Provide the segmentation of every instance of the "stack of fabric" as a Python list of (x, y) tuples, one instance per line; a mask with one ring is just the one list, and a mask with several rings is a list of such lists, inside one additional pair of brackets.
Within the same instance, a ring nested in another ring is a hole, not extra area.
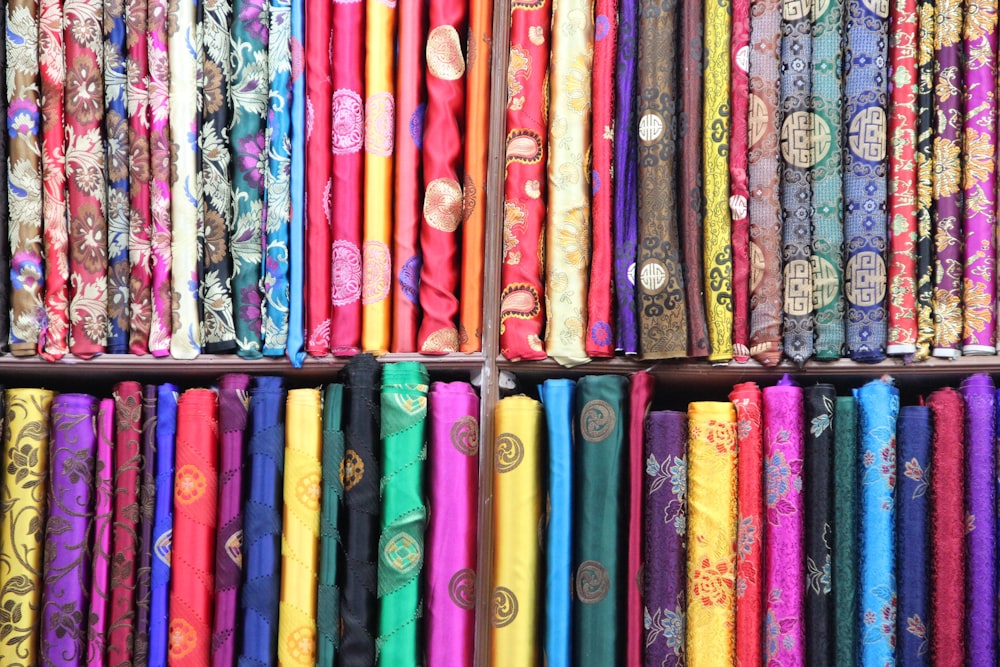
[(889, 378), (874, 380), (842, 397), (827, 383), (801, 389), (788, 378), (762, 390), (753, 382), (735, 386), (725, 401), (689, 403), (684, 410), (650, 411), (655, 381), (643, 371), (632, 376), (587, 376), (578, 380), (552, 379), (540, 386), (541, 402), (522, 395), (501, 400), (496, 411), (494, 491), (495, 542), (490, 642), (493, 664), (538, 664), (542, 653), (549, 665), (846, 665), (994, 664), (997, 659), (997, 426), (1000, 395), (988, 374), (970, 376), (958, 390), (942, 387), (917, 404), (901, 407), (900, 392)]
[(8, 120), (0, 151), (10, 167), (0, 176), (0, 343), (15, 356), (41, 355), (50, 360), (126, 352), (190, 359), (204, 353), (235, 353), (248, 358), (286, 355), (299, 366), (307, 355), (352, 354), (359, 351), (448, 353), (480, 351), (492, 4), (453, 0), (320, 4), (301, 0), (172, 1), (12, 0), (3, 4), (6, 33), (0, 106)]
[(4, 391), (3, 492), (5, 506), (0, 558), (6, 573), (0, 589), (0, 605), (8, 613), (0, 659), (12, 665), (63, 664), (117, 665), (126, 664), (305, 665), (361, 664), (422, 665), (422, 654), (445, 656), (449, 664), (472, 665), (477, 528), (479, 399), (470, 384), (430, 382), (425, 367), (413, 362), (380, 367), (371, 355), (358, 355), (347, 364), (342, 382), (319, 389), (286, 389), (281, 378), (226, 375), (215, 388), (180, 391), (173, 385), (116, 384), (112, 398), (30, 389)]
[(997, 329), (997, 1), (966, 2), (838, 0), (709, 0), (660, 4), (650, 0), (550, 1), (514, 5), (510, 34), (502, 264), (501, 351), (509, 360), (552, 358), (567, 366), (621, 353), (651, 359), (706, 357), (713, 362), (838, 360), (877, 362), (892, 354), (911, 359), (996, 354)]

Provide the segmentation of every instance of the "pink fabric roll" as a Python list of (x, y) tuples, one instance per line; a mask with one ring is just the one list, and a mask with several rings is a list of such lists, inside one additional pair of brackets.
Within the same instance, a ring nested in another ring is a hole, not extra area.
[(463, 382), (434, 382), (429, 393), (429, 518), (427, 534), (425, 642), (427, 665), (472, 665), (474, 656), (479, 432), (479, 399), (472, 386)]
[(97, 420), (97, 453), (94, 477), (94, 515), (92, 553), (92, 575), (90, 589), (90, 600), (87, 663), (88, 667), (103, 667), (105, 663), (106, 642), (109, 623), (109, 609), (110, 593), (109, 582), (111, 561), (110, 557), (113, 510), (113, 488), (112, 481), (114, 472), (113, 453), (115, 405), (113, 399), (107, 398), (100, 402)]
[(655, 381), (652, 375), (645, 370), (632, 375), (630, 382), (630, 414), (628, 442), (628, 475), (629, 493), (626, 613), (627, 617), (626, 626), (627, 637), (626, 654), (628, 665), (639, 665), (642, 661), (642, 651), (645, 635), (643, 620), (642, 579), (640, 575), (643, 555), (643, 487), (645, 476), (644, 445), (644, 425), (653, 395)]
[(167, 47), (167, 13), (170, 0), (148, 0), (148, 45), (150, 136), (151, 169), (150, 196), (152, 220), (151, 254), (152, 260), (152, 308), (148, 351), (154, 356), (168, 356), (170, 349), (172, 322), (171, 274), (171, 241), (170, 204), (171, 146), (169, 126), (169, 67)]

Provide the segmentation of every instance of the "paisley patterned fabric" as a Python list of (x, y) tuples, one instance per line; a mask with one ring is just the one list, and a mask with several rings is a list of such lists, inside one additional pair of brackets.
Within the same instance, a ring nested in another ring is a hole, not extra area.
[(130, 224), (129, 186), (130, 176), (130, 154), (127, 94), (125, 2), (104, 3), (103, 21), (104, 35), (104, 146), (107, 175), (106, 209), (107, 219), (108, 273), (107, 277), (109, 330), (107, 344), (107, 352), (122, 354), (129, 351), (130, 287), (129, 236)]

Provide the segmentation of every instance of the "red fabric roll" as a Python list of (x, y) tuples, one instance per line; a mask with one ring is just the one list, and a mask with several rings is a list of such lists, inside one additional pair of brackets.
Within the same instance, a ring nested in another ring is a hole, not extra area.
[(654, 387), (654, 380), (651, 374), (644, 370), (632, 375), (630, 382), (628, 465), (629, 495), (626, 612), (627, 642), (626, 649), (627, 665), (642, 665), (642, 651), (645, 634), (643, 623), (642, 579), (640, 575), (643, 553), (643, 488), (645, 471), (644, 450), (644, 423), (651, 403)]
[(732, 9), (731, 75), (731, 95), (732, 117), (729, 162), (731, 197), (730, 208), (732, 217), (731, 238), (733, 253), (733, 359), (741, 363), (749, 360), (750, 298), (750, 224), (748, 216), (749, 189), (748, 176), (749, 124), (749, 92), (750, 0), (733, 0)]

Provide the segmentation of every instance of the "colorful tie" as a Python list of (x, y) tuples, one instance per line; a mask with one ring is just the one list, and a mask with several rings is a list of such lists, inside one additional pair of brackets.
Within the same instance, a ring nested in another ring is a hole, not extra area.
[(745, 363), (749, 358), (749, 290), (750, 268), (748, 203), (749, 199), (747, 166), (749, 134), (749, 69), (751, 16), (750, 11), (750, 0), (732, 0), (732, 37), (730, 48), (732, 116), (729, 157), (730, 192), (729, 205), (732, 222), (733, 268), (733, 355), (736, 362)]
[[(399, 3), (398, 49), (396, 73), (396, 105), (395, 134), (397, 141), (395, 146), (394, 197), (392, 302), (393, 308), (391, 347), (393, 352), (417, 352), (417, 333), (420, 322), (419, 292), (422, 256), (419, 235), (426, 177), (420, 179), (425, 121), (427, 108), (425, 54), (427, 43), (426, 18), (428, 3), (417, 0), (405, 0)], [(435, 80), (435, 85), (440, 86), (448, 83)], [(440, 101), (436, 105), (439, 113), (441, 108)]]
[(834, 422), (835, 418), (836, 390), (831, 384), (818, 384), (804, 389), (805, 443), (802, 477), (805, 512), (805, 573), (806, 577), (804, 621), (809, 662), (818, 667), (834, 664), (832, 628), (833, 603), (831, 575), (832, 559), (832, 528), (835, 517), (833, 505), (833, 481), (834, 477), (833, 458), (835, 435)]
[(638, 334), (634, 275), (637, 256), (638, 207), (636, 102), (637, 70), (637, 50), (640, 20), (640, 0), (618, 0), (618, 45), (616, 57), (614, 102), (614, 126), (615, 130), (613, 176), (608, 186), (613, 188), (613, 235), (614, 269), (613, 285), (615, 301), (614, 315), (615, 333), (615, 349), (630, 354), (638, 353)]
[(43, 195), (42, 219), (45, 243), (45, 302), (46, 320), (44, 348), (39, 351), (48, 361), (57, 361), (68, 352), (69, 239), (66, 219), (65, 132), (63, 112), (65, 81), (65, 66), (63, 48), (63, 0), (42, 0), (39, 4), (39, 61), (41, 88), (41, 160)]
[(125, 3), (105, 3), (103, 11), (104, 43), (104, 146), (107, 183), (106, 198), (108, 260), (107, 284), (109, 329), (107, 343), (107, 352), (121, 354), (129, 352), (130, 288), (129, 233), (130, 229), (130, 154), (127, 92)]
[(640, 353), (646, 359), (685, 357), (688, 347), (687, 316), (684, 295), (684, 278), (681, 273), (676, 196), (673, 177), (677, 169), (676, 142), (678, 120), (674, 100), (677, 94), (675, 51), (677, 5), (673, 4), (660, 12), (655, 0), (644, 0), (640, 5), (638, 52), (638, 87), (641, 92), (638, 107), (638, 209), (639, 217), (638, 262), (635, 270), (637, 282), (637, 306), (640, 329)]
[(842, 148), (843, 126), (841, 94), (842, 90), (842, 76), (843, 0), (832, 0), (826, 3), (814, 3), (812, 54), (813, 165), (811, 174), (812, 184), (812, 297), (815, 314), (815, 356), (821, 360), (833, 360), (841, 357), (845, 332), (844, 323), (845, 303), (843, 293), (843, 199)]
[(155, 435), (156, 443), (156, 503), (154, 514), (149, 636), (149, 654), (148, 661), (150, 665), (167, 665), (168, 645), (168, 627), (171, 567), (175, 457), (175, 441), (178, 393), (176, 385), (164, 384), (158, 387)]
[(464, 0), (431, 0), (428, 11), (429, 27), (426, 50), (427, 79), (427, 104), (423, 142), (423, 175), (425, 183), (422, 223), (420, 229), (420, 247), (430, 261), (421, 264), (419, 298), (423, 316), (417, 338), (418, 349), (423, 353), (440, 354), (457, 351), (459, 344), (457, 318), (459, 306), (456, 291), (459, 275), (459, 240), (457, 231), (464, 217), (464, 202), (461, 182), (462, 142), (464, 133), (465, 65), (459, 33), (467, 19), (467, 8)]
[[(10, 353), (19, 356), (28, 356), (36, 354), (44, 318), (44, 269), (42, 253), (42, 191), (39, 128), (40, 120), (38, 39), (39, 31), (39, 0), (12, 0), (6, 8), (8, 18), (6, 35), (9, 69), (7, 96), (8, 107), (7, 119), (9, 152), (8, 169), (9, 235), (11, 257), (10, 274)], [(78, 103), (92, 113), (71, 120), (85, 127), (88, 119), (100, 119), (100, 102), (95, 100), (96, 110), (88, 103), (92, 98), (86, 96)], [(104, 247), (96, 248), (96, 242), (104, 240), (102, 235), (91, 239), (85, 250), (92, 250), (96, 254), (95, 270), (100, 270), (100, 260)], [(73, 76), (78, 70), (68, 57), (70, 64), (69, 85), (80, 84)], [(87, 7), (87, 0), (71, 0), (70, 5)], [(96, 74), (96, 69), (84, 68), (85, 75)], [(72, 258), (79, 261), (82, 248)], [(75, 144), (73, 133), (70, 143), (71, 149)]]
[(49, 474), (50, 409), (53, 399), (53, 392), (37, 389), (11, 389), (6, 392), (4, 404), (6, 419), (2, 454), (3, 470), (4, 501), (8, 509), (0, 520), (0, 563), (8, 576), (6, 585), (0, 591), (0, 605), (17, 619), (0, 648), (0, 660), (12, 666), (23, 667), (41, 663), (39, 658), (40, 640), (38, 627), (42, 610), (43, 560), (46, 537), (43, 531), (47, 493), (46, 480)]
[(234, 229), (233, 210), (232, 156), (229, 141), (229, 127), (233, 117), (230, 86), (233, 79), (232, 60), (230, 56), (230, 26), (233, 20), (231, 3), (209, 2), (202, 6), (201, 33), (201, 54), (202, 90), (199, 145), (201, 164), (201, 193), (199, 222), (200, 262), (199, 298), (204, 352), (211, 354), (231, 353), (236, 350), (232, 284), (232, 259), (230, 249), (230, 232)]
[[(968, 0), (961, 48), (964, 80), (963, 107), (965, 130), (962, 143), (962, 187), (964, 191), (964, 207), (961, 239), (964, 243), (964, 270), (962, 284), (962, 313), (964, 320), (962, 353), (968, 355), (996, 355), (997, 322), (996, 305), (997, 289), (995, 277), (997, 206), (997, 105), (996, 92), (997, 70), (997, 16), (998, 4), (996, 0)], [(986, 651), (977, 652), (978, 658), (991, 663), (994, 657)], [(987, 633), (990, 638), (996, 633)]]
[(305, 146), (309, 128), (307, 119), (306, 86), (304, 75), (304, 0), (293, 0), (291, 11), (291, 94), (291, 206), (289, 240), (289, 317), (287, 347), (287, 355), (294, 368), (300, 368), (306, 356), (304, 349), (305, 313), (304, 288), (306, 197), (306, 163)]
[(340, 639), (340, 593), (338, 578), (341, 538), (339, 527), (339, 519), (342, 513), (344, 490), (339, 468), (344, 456), (344, 435), (342, 425), (342, 409), (344, 401), (344, 386), (340, 384), (327, 385), (323, 401), (322, 488), (321, 497), (319, 575), (317, 598), (317, 631), (316, 664), (325, 667), (334, 665)]
[(114, 429), (115, 407), (113, 398), (101, 399), (96, 421), (97, 427), (97, 450), (95, 463), (93, 487), (94, 497), (92, 531), (90, 544), (92, 568), (90, 578), (87, 655), (87, 667), (103, 667), (105, 663), (105, 654), (108, 646), (109, 606), (111, 595), (110, 583), (114, 492), (113, 479), (115, 465), (114, 456)]
[(929, 558), (931, 553), (929, 516), (930, 498), (930, 481), (929, 468), (931, 452), (930, 448), (933, 428), (930, 408), (923, 406), (909, 406), (901, 408), (898, 424), (897, 503), (896, 544), (898, 571), (897, 651), (898, 664), (929, 667), (931, 663), (928, 627), (930, 619), (930, 579)]
[(151, 166), (150, 200), (152, 226), (151, 241), (152, 289), (152, 308), (148, 351), (155, 357), (168, 356), (171, 344), (172, 315), (171, 278), (171, 143), (169, 99), (170, 77), (170, 63), (168, 54), (167, 17), (169, 0), (148, 0), (148, 41), (150, 144)]
[(268, 356), (284, 356), (288, 339), (289, 323), (289, 239), (291, 208), (291, 72), (292, 68), (291, 47), (291, 0), (269, 0), (268, 62), (269, 100), (266, 129), (268, 158), (265, 185), (264, 241), (265, 245), (263, 272), (264, 300), (262, 304), (263, 355)]
[(391, 314), (389, 294), (391, 283), (391, 234), (395, 104), (393, 79), (394, 59), (394, 38), (396, 23), (396, 5), (378, 0), (365, 0), (366, 10), (365, 130), (364, 135), (365, 154), (364, 171), (364, 241), (362, 253), (362, 300), (363, 318), (361, 339), (364, 351), (382, 353), (389, 349)]
[(781, 31), (781, 3), (777, 0), (752, 0), (751, 23), (750, 90), (749, 126), (754, 129), (749, 138), (748, 164), (751, 274), (750, 279), (751, 303), (750, 352), (754, 359), (767, 366), (776, 365), (781, 359), (781, 327), (783, 315), (781, 258), (782, 254), (782, 227), (780, 203), (779, 125), (780, 121), (779, 98)]
[(126, 68), (128, 98), (129, 192), (130, 218), (128, 245), (130, 269), (129, 292), (130, 311), (129, 322), (129, 350), (134, 354), (146, 354), (149, 350), (150, 321), (152, 312), (151, 291), (151, 239), (152, 225), (150, 203), (150, 182), (151, 178), (149, 72), (147, 37), (148, 0), (135, 0), (126, 7), (126, 41), (128, 64)]
[(916, 302), (918, 329), (915, 359), (920, 360), (930, 357), (935, 335), (935, 327), (933, 311), (934, 282), (933, 221), (934, 161), (933, 136), (934, 132), (935, 52), (935, 0), (918, 0), (919, 25), (918, 62), (918, 122), (916, 159), (917, 163), (917, 201), (918, 205), (917, 270)]
[(590, 245), (591, 218), (590, 203), (590, 125), (592, 62), (594, 31), (593, 15), (589, 4), (574, 0), (553, 0), (551, 67), (549, 80), (550, 110), (549, 119), (548, 194), (545, 236), (546, 290), (546, 348), (549, 355), (562, 365), (573, 366), (588, 361), (584, 343), (587, 320), (586, 299)]

